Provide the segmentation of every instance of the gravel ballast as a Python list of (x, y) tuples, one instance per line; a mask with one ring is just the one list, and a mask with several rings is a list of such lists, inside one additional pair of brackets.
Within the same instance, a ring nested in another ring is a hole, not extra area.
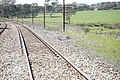
[(21, 47), (19, 39), (19, 36), (17, 30), (15, 26), (9, 23), (7, 23), (8, 25), (7, 29), (1, 34), (3, 35), (0, 35), (0, 80), (29, 80), (29, 76), (27, 67), (26, 62), (24, 55), (23, 53), (22, 55)]
[(36, 80), (87, 80), (80, 75), (82, 74), (80, 74), (67, 62), (60, 56), (56, 53), (55, 53), (52, 51), (47, 47), (37, 38), (26, 29), (21, 26), (18, 26), (22, 32), (22, 33), (24, 37), (25, 42), (27, 47), (29, 57), (31, 66), (32, 68), (33, 75), (35, 79)]
[[(101, 57), (97, 55), (97, 56), (93, 54), (97, 54), (96, 53), (94, 50), (90, 50), (88, 49), (83, 46), (77, 46), (74, 44), (75, 40), (75, 39), (68, 36), (63, 35), (61, 32), (57, 31), (50, 30), (48, 29), (44, 29), (40, 27), (42, 26), (39, 26), (31, 25), (32, 27), (34, 26), (34, 29), (30, 27), (28, 27), (37, 34), (44, 39), (49, 43), (55, 47), (55, 48), (61, 52), (61, 54), (68, 58), (71, 62), (75, 64), (77, 67), (88, 75), (94, 80), (120, 80), (120, 72), (118, 68), (118, 70), (114, 68), (114, 65), (107, 63), (108, 62)], [(30, 26), (30, 24), (28, 24), (29, 26)]]

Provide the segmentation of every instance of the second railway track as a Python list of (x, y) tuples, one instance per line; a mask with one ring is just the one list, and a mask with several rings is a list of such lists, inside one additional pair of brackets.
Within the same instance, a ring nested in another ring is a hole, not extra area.
[(24, 48), (25, 51), (22, 51), (26, 53), (26, 59), (28, 62), (29, 74), (31, 78), (31, 80), (90, 80), (90, 78), (85, 75), (85, 74), (81, 72), (70, 62), (56, 50), (47, 43), (41, 38), (34, 33), (30, 30), (24, 26), (22, 25), (16, 25), (16, 26), (19, 31), (18, 31), (22, 37), (23, 39), (20, 41), (23, 42), (25, 47)]
[(5, 22), (1, 22), (0, 25), (0, 36), (2, 34), (7, 27), (7, 24)]

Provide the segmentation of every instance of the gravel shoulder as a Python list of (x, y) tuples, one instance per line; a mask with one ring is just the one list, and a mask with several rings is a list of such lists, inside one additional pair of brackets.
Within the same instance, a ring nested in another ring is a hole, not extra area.
[(19, 36), (17, 30), (15, 26), (9, 23), (7, 23), (8, 25), (7, 29), (4, 31), (2, 35), (0, 35), (0, 80), (29, 80), (29, 76), (26, 63), (25, 59), (24, 54), (22, 54), (19, 40)]

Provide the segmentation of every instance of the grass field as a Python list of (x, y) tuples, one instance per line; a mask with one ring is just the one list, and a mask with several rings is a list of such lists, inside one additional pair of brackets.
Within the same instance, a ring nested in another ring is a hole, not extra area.
[(101, 35), (89, 32), (90, 33), (85, 34), (80, 30), (81, 31), (71, 30), (67, 30), (65, 33), (65, 35), (79, 38), (80, 39), (76, 40), (76, 45), (82, 45), (88, 48), (96, 50), (100, 55), (113, 60), (120, 60), (120, 39), (114, 37)]
[(111, 24), (120, 23), (120, 10), (104, 10), (100, 11), (80, 11), (78, 12), (74, 15), (73, 15), (71, 19), (73, 24), (82, 23), (107, 23)]
[[(101, 54), (101, 55), (109, 58), (115, 60), (120, 60), (120, 39), (116, 38), (117, 37), (103, 35), (99, 34), (95, 34), (98, 32), (103, 33), (119, 33), (120, 35), (120, 30), (118, 29), (110, 29), (104, 28), (101, 26), (99, 27), (86, 27), (90, 30), (86, 35), (84, 31), (80, 29), (79, 31), (79, 28), (76, 32), (76, 30), (67, 30), (65, 33), (65, 35), (73, 36), (84, 40), (84, 41), (79, 40), (76, 40), (76, 42), (77, 44), (86, 46), (87, 48), (91, 48), (95, 50)], [(87, 23), (85, 24), (92, 23), (99, 24), (99, 23), (103, 24), (107, 23), (108, 24), (115, 24), (119, 23), (120, 25), (120, 10), (104, 10), (100, 11), (78, 11), (76, 14), (72, 15), (71, 20), (71, 24), (74, 25), (74, 24)], [(46, 22), (62, 22), (62, 13), (54, 13), (53, 16), (53, 18), (49, 18), (49, 14), (46, 14)], [(41, 12), (40, 14), (35, 17), (39, 17), (38, 18), (34, 18), (35, 22), (39, 22), (43, 21), (43, 15)], [(60, 26), (58, 24), (54, 24), (46, 23), (47, 27), (54, 28), (56, 28)], [(30, 21), (32, 20), (30, 18), (27, 18), (23, 20)], [(102, 27), (103, 31), (101, 32), (100, 30)], [(89, 44), (86, 42), (85, 41), (89, 41), (90, 42)], [(21, 20), (20, 18), (19, 20)]]
[[(47, 12), (46, 16), (46, 20), (45, 18), (46, 22), (62, 22), (62, 13), (54, 13), (52, 18), (49, 18), (49, 14)], [(34, 21), (37, 22), (41, 22), (42, 21), (43, 22), (44, 21), (43, 17), (43, 13), (41, 13), (37, 15), (35, 19), (34, 17)], [(33, 19), (29, 18), (24, 18), (23, 20), (28, 21), (31, 21)], [(20, 20), (22, 20), (20, 17), (19, 21)]]
[[(100, 10), (96, 11), (78, 11), (76, 14), (72, 15), (71, 19), (71, 23), (73, 24), (84, 23), (106, 23), (113, 24), (120, 23), (120, 10), (103, 10), (99, 11)], [(53, 18), (49, 18), (48, 16), (49, 16), (48, 12), (46, 15), (46, 22), (62, 22), (62, 13), (55, 13), (53, 14)], [(40, 17), (38, 18), (34, 18), (35, 22), (43, 21), (43, 13), (41, 13), (35, 17)], [(31, 19), (30, 18), (26, 18), (23, 20), (27, 20), (31, 21)]]

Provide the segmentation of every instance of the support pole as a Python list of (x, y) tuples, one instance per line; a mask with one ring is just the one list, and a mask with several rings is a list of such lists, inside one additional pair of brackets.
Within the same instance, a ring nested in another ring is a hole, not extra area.
[(63, 31), (65, 31), (65, 0), (63, 0)]
[(46, 7), (44, 5), (44, 29), (45, 27), (45, 17)]
[(34, 22), (33, 11), (32, 9), (32, 25)]
[(34, 16), (33, 8), (33, 4), (31, 8), (32, 16), (32, 25), (34, 23), (34, 19), (33, 14)]
[(23, 4), (22, 6), (22, 25), (23, 23)]

